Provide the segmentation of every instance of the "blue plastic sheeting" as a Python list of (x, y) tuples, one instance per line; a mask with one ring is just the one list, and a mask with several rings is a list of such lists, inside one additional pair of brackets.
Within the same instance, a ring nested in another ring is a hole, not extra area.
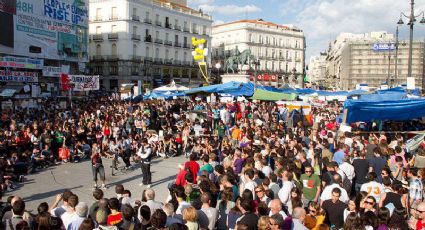
[(391, 88), (384, 90), (377, 90), (376, 93), (380, 94), (393, 93), (395, 92), (404, 93), (406, 92), (404, 88), (400, 87), (393, 87), (395, 88)]
[(228, 95), (236, 97), (241, 96), (251, 97), (254, 93), (254, 84), (250, 82), (249, 83), (241, 84), (243, 85), (239, 88), (238, 89), (224, 92), (223, 93)]
[(388, 120), (401, 121), (415, 119), (420, 118), (425, 116), (425, 99), (402, 99), (404, 100), (388, 101), (374, 101), (352, 100), (347, 100), (344, 104), (344, 109), (347, 109), (347, 114), (346, 123), (351, 123), (360, 121), (365, 122), (369, 122), (375, 120)]
[(222, 84), (213, 85), (195, 88), (184, 92), (187, 94), (204, 93), (225, 93), (229, 91), (233, 91), (236, 90), (241, 87), (243, 83), (237, 82), (232, 82), (234, 81)]
[(406, 93), (398, 92), (395, 91), (391, 93), (387, 92), (382, 94), (368, 94), (360, 95), (359, 100), (366, 101), (393, 101), (398, 100), (407, 99), (407, 95)]

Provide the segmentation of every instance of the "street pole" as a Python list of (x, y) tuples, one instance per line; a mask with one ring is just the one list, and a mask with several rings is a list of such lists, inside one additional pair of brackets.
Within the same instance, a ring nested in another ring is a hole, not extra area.
[(408, 66), (408, 77), (411, 77), (412, 75), (412, 52), (413, 34), (414, 18), (415, 20), (414, 11), (414, 0), (411, 0), (411, 12), (409, 21), (410, 25), (410, 32), (409, 45), (409, 49)]
[(398, 84), (397, 83), (398, 67), (398, 51), (399, 43), (398, 39), (399, 33), (399, 29), (397, 25), (396, 30), (396, 40), (395, 47), (396, 51), (395, 58), (395, 68), (394, 79), (394, 83)]
[(390, 50), (391, 46), (391, 42), (389, 42), (388, 45), (388, 71), (387, 80), (387, 84), (389, 88), (391, 87), (390, 84), (390, 67), (391, 53), (390, 55), (391, 48)]

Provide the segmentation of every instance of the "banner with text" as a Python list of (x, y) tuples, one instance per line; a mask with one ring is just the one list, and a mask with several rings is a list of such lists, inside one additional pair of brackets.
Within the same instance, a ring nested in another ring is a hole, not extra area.
[(35, 72), (15, 71), (4, 70), (0, 70), (0, 81), (15, 82), (38, 82), (38, 74)]
[(68, 74), (69, 72), (70, 66), (68, 65), (62, 65), (61, 67), (49, 66), (44, 66), (43, 69), (43, 76), (46, 77), (60, 77), (60, 74), (63, 73)]
[(69, 85), (70, 83), (73, 87), (72, 86), (73, 91), (82, 91), (99, 90), (100, 86), (99, 80), (99, 76), (95, 76), (77, 75), (68, 75)]
[(0, 57), (0, 67), (12, 68), (16, 68), (35, 69), (43, 69), (44, 60), (40, 59), (26, 58), (20, 57), (6, 56), (4, 57)]
[(2, 28), (2, 33), (8, 34), (7, 39), (0, 39), (0, 53), (6, 53), (25, 56), (52, 59), (83, 62), (87, 61), (88, 31), (88, 5), (87, 0), (17, 0), (13, 1), (7, 0), (0, 0), (0, 28)]

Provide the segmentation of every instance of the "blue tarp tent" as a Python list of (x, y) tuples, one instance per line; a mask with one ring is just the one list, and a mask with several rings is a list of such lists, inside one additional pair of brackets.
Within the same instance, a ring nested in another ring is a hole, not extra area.
[(361, 121), (365, 122), (369, 122), (375, 120), (391, 120), (400, 121), (407, 120), (424, 117), (425, 115), (425, 99), (404, 99), (400, 100), (380, 101), (351, 100), (347, 100), (344, 104), (344, 109), (347, 109), (347, 114), (346, 123), (351, 123)]
[(244, 84), (242, 84), (241, 87), (235, 90), (227, 91), (228, 92), (223, 92), (224, 94), (236, 97), (241, 96), (245, 96), (249, 97), (253, 95), (254, 93), (254, 84), (250, 82)]
[(213, 85), (195, 88), (194, 88), (184, 92), (187, 94), (204, 93), (225, 93), (229, 91), (233, 91), (238, 89), (243, 86), (241, 85), (244, 83), (237, 82), (233, 82), (228, 82), (228, 83)]
[(394, 101), (403, 99), (407, 99), (407, 94), (403, 92), (399, 92), (393, 91), (394, 92), (389, 92), (377, 94), (368, 94), (360, 95), (359, 100), (368, 101)]

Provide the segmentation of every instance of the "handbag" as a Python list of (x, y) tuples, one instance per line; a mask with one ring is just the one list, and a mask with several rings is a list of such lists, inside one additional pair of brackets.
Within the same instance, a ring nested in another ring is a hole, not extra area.
[(59, 158), (64, 161), (64, 160), (68, 160), (70, 156), (70, 152), (69, 148), (63, 147), (64, 148), (59, 148)]

